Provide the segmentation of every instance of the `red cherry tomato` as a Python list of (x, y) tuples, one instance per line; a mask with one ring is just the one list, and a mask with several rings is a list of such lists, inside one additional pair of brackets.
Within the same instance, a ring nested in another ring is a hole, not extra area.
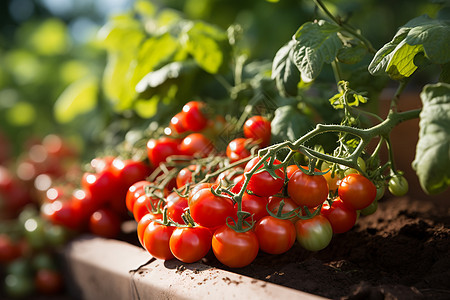
[(189, 204), (191, 200), (194, 195), (199, 191), (206, 188), (211, 189), (209, 188), (214, 187), (214, 184), (210, 183), (200, 183), (195, 185), (189, 190), (188, 197), (188, 202)]
[(0, 264), (4, 264), (9, 263), (13, 261), (21, 255), (21, 251), (20, 248), (17, 243), (16, 243), (6, 234), (0, 234)]
[(360, 210), (369, 206), (375, 199), (377, 192), (375, 185), (368, 179), (362, 175), (356, 173), (352, 173), (343, 178), (339, 186), (338, 193), (339, 197), (346, 205), (355, 209), (356, 210)]
[[(160, 219), (162, 218), (162, 214), (157, 212), (159, 205), (159, 210), (163, 211), (162, 210), (164, 203), (160, 202), (160, 199), (143, 194), (136, 200), (133, 206), (133, 214), (134, 218), (138, 223), (142, 217), (149, 213), (152, 213), (154, 218), (156, 219)], [(155, 211), (152, 210), (155, 209)]]
[(237, 138), (233, 140), (227, 145), (226, 154), (229, 159), (231, 163), (235, 162), (250, 156), (251, 154), (250, 150), (252, 146), (251, 140), (250, 139), (242, 138)]
[(225, 224), (227, 218), (235, 214), (234, 205), (231, 199), (224, 197), (216, 196), (212, 193), (210, 189), (206, 188), (200, 190), (194, 194), (189, 203), (190, 213), (195, 222), (201, 226), (205, 227), (212, 228)]
[[(264, 196), (268, 197), (280, 192), (283, 187), (284, 183), (284, 171), (280, 168), (275, 170), (275, 174), (279, 177), (275, 179), (269, 172), (265, 171), (258, 173), (253, 174), (249, 181), (246, 189), (251, 191), (255, 194), (259, 196)], [(260, 161), (261, 157), (255, 157), (247, 163), (245, 167), (244, 172), (248, 172)], [(274, 165), (281, 164), (281, 162), (275, 158)], [(262, 168), (263, 166), (262, 164), (258, 169)]]
[(169, 241), (172, 234), (176, 227), (168, 226), (164, 225), (154, 222), (150, 222), (144, 232), (144, 237), (143, 239), (144, 243), (144, 247), (150, 255), (158, 259), (165, 260), (169, 260), (174, 258), (169, 246)]
[(182, 155), (191, 156), (207, 157), (211, 153), (214, 151), (214, 146), (211, 140), (204, 135), (200, 133), (192, 133), (184, 138), (179, 145), (179, 149)]
[(105, 170), (100, 173), (90, 173), (88, 172), (84, 173), (82, 178), (81, 183), (82, 188), (90, 194), (93, 200), (99, 205), (101, 205), (111, 200), (116, 194), (117, 183), (114, 175), (108, 170)]
[(160, 163), (164, 163), (169, 156), (175, 155), (179, 155), (180, 153), (178, 149), (179, 142), (175, 139), (169, 138), (167, 137), (163, 137), (158, 139), (150, 139), (147, 144), (147, 152), (149, 160), (154, 168), (158, 167)]
[(191, 165), (181, 169), (176, 178), (176, 182), (177, 188), (180, 188), (184, 186), (188, 183), (192, 183), (193, 179), (192, 178), (193, 174), (200, 174), (197, 170), (199, 166), (197, 165)]
[(35, 278), (35, 285), (38, 291), (43, 294), (48, 295), (53, 295), (57, 294), (61, 292), (63, 288), (63, 279), (62, 275), (59, 271), (48, 269), (41, 269), (36, 271)]
[(244, 136), (252, 139), (262, 147), (266, 147), (270, 144), (271, 134), (271, 126), (270, 121), (266, 118), (262, 116), (253, 116), (246, 121), (243, 126)]
[(125, 194), (129, 187), (135, 183), (139, 181), (143, 180), (150, 175), (151, 171), (150, 167), (146, 163), (142, 161), (136, 161), (131, 159), (123, 160), (117, 157), (112, 163), (111, 169), (113, 174), (116, 176), (118, 184), (120, 184), (122, 193)]
[(145, 215), (139, 220), (137, 227), (137, 234), (139, 241), (140, 242), (142, 246), (144, 246), (143, 241), (144, 234), (145, 230), (150, 223), (150, 222), (154, 221), (154, 217), (153, 214), (149, 213)]
[(300, 206), (315, 207), (323, 203), (327, 199), (328, 195), (328, 187), (326, 179), (321, 175), (308, 175), (304, 173), (300, 170), (296, 170), (292, 175), (288, 182), (288, 193), (293, 201)]
[(187, 128), (183, 124), (187, 122), (185, 120), (186, 114), (182, 111), (176, 114), (172, 117), (170, 122), (170, 126), (175, 132), (179, 134), (187, 131)]
[(115, 238), (119, 235), (121, 228), (121, 220), (119, 216), (113, 211), (109, 209), (105, 208), (101, 208), (93, 213), (89, 221), (89, 228), (92, 233), (99, 236), (107, 238)]
[(294, 244), (296, 240), (296, 232), (294, 224), (290, 221), (276, 218), (272, 216), (265, 216), (256, 223), (254, 230), (256, 235), (258, 239), (260, 249), (265, 252), (271, 254), (280, 254), (285, 252), (289, 250)]
[(126, 197), (126, 206), (128, 210), (128, 211), (132, 212), (133, 210), (134, 204), (138, 198), (144, 194), (145, 194), (145, 186), (151, 184), (150, 182), (143, 180), (145, 181), (139, 181), (130, 186), (127, 192)]
[(188, 207), (188, 202), (187, 198), (180, 197), (176, 192), (172, 192), (167, 198), (167, 216), (172, 220), (177, 223), (181, 224), (185, 224), (184, 223), (182, 216), (185, 212)]
[(177, 259), (183, 262), (188, 263), (192, 263), (198, 261), (206, 255), (209, 251), (211, 247), (212, 234), (208, 228), (202, 227), (181, 227), (174, 230), (170, 238), (169, 242), (169, 246), (172, 253)]
[(230, 228), (225, 224), (217, 229), (213, 234), (212, 245), (213, 252), (218, 260), (225, 265), (232, 268), (240, 268), (249, 265), (257, 256), (259, 248), (258, 238), (252, 230), (244, 232), (237, 232)]
[[(251, 220), (255, 221), (255, 222), (268, 215), (269, 214), (267, 211), (266, 207), (268, 203), (268, 198), (266, 197), (262, 197), (252, 194), (244, 193), (243, 197), (242, 198), (241, 208), (242, 210), (251, 214), (252, 215), (248, 217), (245, 219), (249, 221)], [(236, 202), (235, 207), (236, 211), (238, 207), (238, 206)]]
[(349, 206), (344, 203), (341, 199), (337, 198), (332, 202), (331, 207), (326, 201), (323, 205), (321, 209), (321, 215), (325, 216), (331, 224), (334, 233), (343, 233), (348, 231), (355, 225), (357, 218), (357, 214), (356, 210)]
[(204, 112), (206, 106), (205, 103), (198, 101), (190, 101), (183, 106), (182, 112), (184, 113), (184, 117), (182, 120), (184, 128), (191, 131), (199, 131), (203, 130), (206, 126), (208, 122), (208, 118)]
[(75, 207), (73, 201), (56, 200), (51, 203), (47, 203), (50, 205), (48, 207), (44, 206), (41, 207), (41, 212), (42, 210), (44, 216), (54, 224), (61, 225), (67, 228), (74, 230), (80, 230), (83, 224), (82, 214), (78, 212), (77, 207)]

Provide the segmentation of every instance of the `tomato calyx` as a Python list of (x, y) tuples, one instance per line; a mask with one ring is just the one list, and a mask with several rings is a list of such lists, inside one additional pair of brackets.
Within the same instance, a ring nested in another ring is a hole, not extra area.
[(299, 216), (299, 214), (297, 211), (298, 209), (302, 209), (300, 207), (293, 210), (289, 212), (285, 213), (282, 212), (285, 205), (285, 201), (283, 200), (281, 200), (277, 209), (273, 209), (277, 211), (277, 213), (275, 213), (269, 209), (269, 203), (267, 203), (266, 208), (267, 212), (273, 217), (280, 219), (284, 219), (287, 220), (292, 218), (295, 216)]

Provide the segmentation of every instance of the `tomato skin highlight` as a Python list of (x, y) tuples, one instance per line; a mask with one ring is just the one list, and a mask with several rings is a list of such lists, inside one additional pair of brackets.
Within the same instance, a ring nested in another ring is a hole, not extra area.
[[(262, 197), (268, 197), (280, 192), (283, 187), (284, 183), (284, 171), (280, 168), (275, 170), (275, 174), (279, 177), (274, 179), (269, 172), (265, 171), (258, 173), (254, 173), (251, 177), (249, 181), (247, 186), (247, 190), (249, 190), (255, 194)], [(248, 172), (260, 161), (261, 157), (255, 157), (249, 161), (245, 167), (244, 172)], [(281, 161), (274, 159), (274, 165), (281, 164)], [(261, 165), (259, 169), (263, 167), (263, 165)]]
[(323, 205), (321, 209), (321, 215), (325, 216), (329, 221), (332, 227), (334, 233), (343, 233), (349, 231), (355, 225), (357, 218), (357, 211), (345, 204), (341, 199), (337, 198), (332, 202), (331, 207), (326, 201)]
[(215, 196), (210, 189), (206, 188), (207, 189), (202, 189), (195, 193), (189, 203), (190, 213), (195, 222), (201, 226), (211, 228), (219, 226), (225, 224), (227, 218), (233, 216), (235, 213), (234, 205), (231, 199), (224, 197)]
[(323, 203), (327, 199), (328, 195), (328, 185), (326, 179), (321, 175), (308, 175), (304, 173), (300, 170), (296, 170), (292, 175), (288, 182), (287, 189), (289, 194), (291, 198), (297, 205), (302, 206), (306, 206), (310, 208), (315, 207)]
[(150, 255), (158, 259), (165, 260), (169, 260), (174, 258), (174, 256), (170, 250), (169, 243), (170, 238), (172, 234), (175, 229), (175, 227), (163, 225), (155, 222), (150, 222), (145, 230), (143, 239), (144, 243), (144, 247)]
[(332, 227), (328, 219), (321, 215), (317, 215), (312, 218), (305, 220), (299, 219), (295, 224), (297, 240), (304, 249), (311, 251), (318, 251), (323, 249), (328, 246), (331, 241), (333, 234)]
[(254, 230), (256, 235), (258, 239), (260, 249), (265, 252), (271, 254), (280, 254), (285, 252), (289, 250), (294, 244), (296, 240), (296, 230), (294, 225), (291, 221), (287, 220), (279, 219), (272, 216), (265, 216), (256, 223)]
[(172, 253), (177, 259), (183, 262), (188, 263), (192, 263), (198, 261), (204, 257), (210, 250), (211, 246), (212, 235), (209, 229), (204, 227), (179, 227), (174, 230), (170, 238), (169, 242), (169, 246)]
[(339, 197), (347, 206), (351, 207), (356, 210), (360, 210), (365, 208), (369, 206), (374, 200), (376, 196), (377, 192), (376, 186), (368, 179), (362, 175), (354, 173), (352, 173), (343, 178), (339, 186), (338, 193)]
[(214, 232), (212, 242), (212, 249), (217, 259), (223, 264), (231, 268), (240, 268), (249, 265), (257, 256), (259, 249), (258, 239), (253, 231), (237, 232), (225, 225), (223, 225)]

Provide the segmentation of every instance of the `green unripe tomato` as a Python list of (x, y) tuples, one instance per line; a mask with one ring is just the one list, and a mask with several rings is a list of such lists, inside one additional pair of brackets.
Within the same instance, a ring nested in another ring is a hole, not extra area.
[(389, 181), (388, 184), (388, 188), (391, 194), (398, 197), (406, 195), (408, 191), (409, 187), (407, 179), (403, 176), (399, 174), (395, 174)]
[(376, 185), (377, 189), (376, 198), (375, 196), (375, 201), (378, 201), (379, 200), (384, 196), (386, 187), (385, 186), (384, 182)]
[(378, 207), (378, 201), (375, 199), (369, 206), (365, 208), (360, 211), (362, 215), (366, 215), (364, 216), (370, 215), (376, 212), (376, 211)]

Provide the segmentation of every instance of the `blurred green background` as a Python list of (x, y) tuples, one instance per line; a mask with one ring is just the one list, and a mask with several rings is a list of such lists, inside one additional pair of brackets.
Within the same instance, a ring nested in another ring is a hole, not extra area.
[[(129, 128), (138, 123), (148, 124), (152, 119), (123, 109), (117, 109), (117, 100), (110, 102), (104, 90), (104, 74), (108, 61), (107, 47), (97, 32), (116, 14), (124, 15), (137, 4), (133, 1), (119, 0), (1, 0), (0, 15), (0, 130), (11, 142), (14, 156), (19, 153), (27, 141), (34, 138), (40, 138), (50, 133), (58, 133), (76, 142), (82, 152), (88, 155), (103, 143), (107, 131), (114, 131), (113, 123)], [(147, 2), (139, 1), (141, 16), (158, 17), (160, 22), (163, 16), (154, 12), (164, 12), (164, 18), (172, 13), (188, 20), (201, 20), (217, 26), (224, 31), (232, 24), (240, 24), (243, 29), (241, 47), (247, 56), (247, 61), (272, 60), (277, 50), (290, 39), (300, 25), (321, 16), (312, 1), (276, 0), (269, 1), (259, 0), (161, 0)], [(353, 0), (324, 1), (330, 10), (361, 30), (377, 49), (390, 40), (398, 28), (409, 20), (424, 13), (435, 16), (442, 1), (380, 0), (357, 1)], [(132, 14), (130, 18), (143, 21)], [(127, 43), (121, 47), (128, 48)], [(141, 22), (146, 26), (150, 23)], [(124, 120), (129, 120), (124, 126)]]

